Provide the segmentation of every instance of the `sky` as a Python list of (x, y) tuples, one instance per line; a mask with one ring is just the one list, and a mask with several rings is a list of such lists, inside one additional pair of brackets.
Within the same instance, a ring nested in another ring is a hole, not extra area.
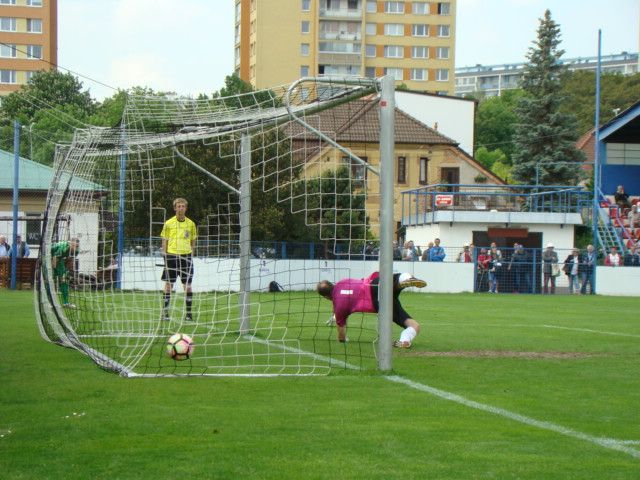
[[(135, 86), (146, 86), (158, 91), (171, 91), (183, 95), (211, 94), (224, 86), (224, 78), (234, 71), (234, 0), (58, 0), (59, 33), (58, 64), (77, 76), (95, 99), (101, 100), (114, 94), (118, 88), (126, 89)], [(536, 37), (536, 30), (545, 10), (549, 8), (553, 20), (560, 25), (564, 58), (595, 56), (597, 52), (597, 31), (602, 29), (602, 55), (638, 51), (640, 42), (640, 0), (457, 0), (455, 67), (522, 62)], [(293, 6), (300, 0), (291, 0)]]

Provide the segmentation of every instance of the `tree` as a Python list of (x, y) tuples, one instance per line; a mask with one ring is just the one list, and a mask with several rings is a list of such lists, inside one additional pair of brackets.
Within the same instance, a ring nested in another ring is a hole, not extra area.
[[(506, 90), (500, 96), (490, 97), (483, 99), (479, 102), (476, 119), (476, 149), (483, 147), (490, 151), (498, 148), (505, 156), (503, 163), (510, 165), (514, 148), (513, 144), (514, 126), (517, 120), (515, 109), (518, 101), (524, 95), (522, 90), (517, 89), (515, 90)], [(492, 165), (486, 165), (489, 169)], [(479, 155), (476, 150), (476, 157)]]
[(519, 101), (516, 111), (518, 119), (515, 130), (515, 152), (512, 158), (513, 164), (512, 176), (518, 182), (532, 184), (538, 177), (541, 184), (576, 184), (580, 178), (579, 162), (583, 161), (584, 155), (574, 147), (578, 136), (575, 116), (560, 112), (562, 98), (560, 78), (565, 68), (558, 62), (564, 51), (559, 49), (560, 39), (560, 28), (551, 18), (550, 10), (546, 10), (537, 31), (538, 36), (534, 47), (529, 48), (522, 84), (525, 94)]

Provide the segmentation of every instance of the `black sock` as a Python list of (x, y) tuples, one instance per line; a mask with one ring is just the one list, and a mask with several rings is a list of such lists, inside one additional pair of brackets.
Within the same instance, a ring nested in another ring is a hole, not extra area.
[(164, 298), (163, 296), (164, 304), (164, 309), (168, 309), (170, 303), (171, 293), (164, 293)]
[(186, 305), (186, 310), (187, 314), (191, 314), (192, 302), (192, 292), (190, 291), (188, 292), (186, 292), (186, 301), (185, 299)]

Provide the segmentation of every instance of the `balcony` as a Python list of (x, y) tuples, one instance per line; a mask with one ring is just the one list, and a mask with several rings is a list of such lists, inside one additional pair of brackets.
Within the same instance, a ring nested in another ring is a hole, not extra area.
[(339, 9), (333, 9), (321, 8), (319, 13), (320, 18), (345, 19), (358, 19), (362, 18), (362, 8), (354, 9), (341, 8)]

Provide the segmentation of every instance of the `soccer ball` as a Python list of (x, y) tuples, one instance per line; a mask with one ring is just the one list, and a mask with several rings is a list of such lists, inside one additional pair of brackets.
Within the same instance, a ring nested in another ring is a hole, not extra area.
[(192, 338), (185, 334), (177, 333), (168, 338), (165, 348), (166, 354), (171, 358), (179, 361), (189, 359), (194, 350), (194, 346)]

